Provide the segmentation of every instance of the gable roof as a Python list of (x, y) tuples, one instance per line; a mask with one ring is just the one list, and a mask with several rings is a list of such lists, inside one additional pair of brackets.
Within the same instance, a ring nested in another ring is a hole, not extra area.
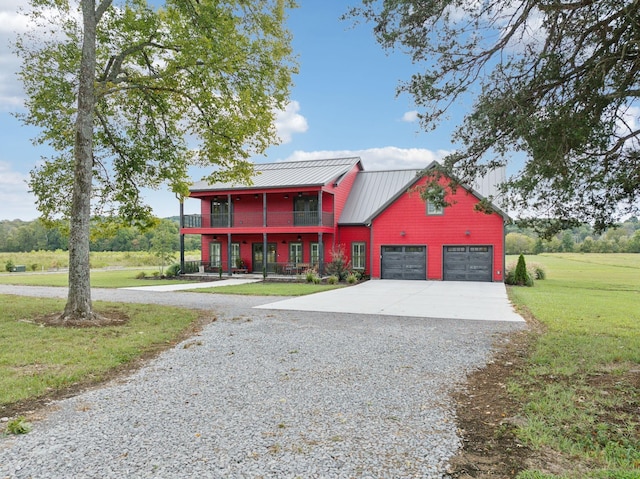
[(244, 189), (249, 190), (253, 189), (276, 188), (319, 186), (323, 186), (347, 173), (355, 165), (360, 164), (360, 169), (362, 169), (360, 157), (352, 157), (350, 158), (327, 159), (303, 161), (256, 164), (254, 168), (254, 173), (251, 177), (253, 184), (249, 186), (230, 182), (222, 182), (210, 184), (205, 181), (200, 181), (193, 184), (190, 189), (191, 192), (238, 189)]
[(358, 173), (338, 223), (342, 225), (367, 224), (401, 195), (407, 188), (418, 180), (418, 173), (423, 170), (417, 169), (408, 170), (380, 171), (362, 171)]
[[(338, 223), (342, 225), (357, 225), (368, 224), (391, 204), (395, 201), (421, 178), (420, 173), (426, 169), (432, 169), (437, 163), (432, 161), (425, 169), (415, 169), (384, 171), (359, 171)], [(480, 200), (486, 198), (473, 188), (463, 185), (459, 185)], [(504, 211), (492, 203), (491, 208), (506, 220), (511, 219)]]

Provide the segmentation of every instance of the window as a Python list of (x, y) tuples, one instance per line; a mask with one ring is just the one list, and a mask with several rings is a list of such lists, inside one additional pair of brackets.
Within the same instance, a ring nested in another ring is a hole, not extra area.
[(240, 268), (241, 266), (240, 245), (240, 243), (232, 243), (231, 246), (231, 255), (232, 267)]
[(366, 262), (365, 242), (353, 242), (352, 245), (351, 260), (353, 269), (364, 270)]
[(440, 206), (436, 205), (432, 202), (427, 200), (426, 203), (426, 214), (430, 216), (433, 215), (443, 215), (444, 211), (444, 209)]
[(221, 267), (221, 255), (222, 251), (221, 247), (221, 243), (216, 242), (214, 243), (210, 243), (210, 267)]
[(310, 254), (311, 264), (315, 267), (317, 267), (319, 263), (319, 257), (320, 259), (319, 250), (319, 243), (311, 243), (310, 246)]
[(296, 243), (289, 243), (289, 262), (296, 264), (303, 262), (302, 255), (302, 243)]

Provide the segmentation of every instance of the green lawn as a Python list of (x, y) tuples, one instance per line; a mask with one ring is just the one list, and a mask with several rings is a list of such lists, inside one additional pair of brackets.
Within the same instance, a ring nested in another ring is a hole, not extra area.
[(1, 310), (0, 317), (0, 416), (4, 416), (2, 407), (21, 400), (36, 398), (54, 393), (77, 383), (88, 384), (101, 381), (104, 375), (152, 350), (172, 344), (202, 313), (189, 310), (161, 306), (107, 303), (95, 302), (95, 309), (99, 312), (117, 310), (127, 315), (131, 319), (125, 325), (108, 327), (78, 328), (42, 327), (32, 321), (36, 316), (63, 311), (65, 301), (52, 299), (0, 295)]
[(331, 285), (327, 284), (299, 283), (281, 282), (262, 282), (198, 289), (188, 291), (192, 292), (207, 293), (230, 294), (262, 296), (300, 296), (333, 289), (337, 288), (344, 287), (344, 284)]
[(527, 264), (538, 263), (545, 267), (548, 279), (536, 282), (533, 288), (509, 287), (509, 295), (514, 303), (529, 310), (545, 327), (545, 333), (538, 338), (530, 357), (527, 370), (511, 381), (510, 390), (523, 406), (522, 413), (528, 423), (518, 431), (521, 438), (534, 448), (552, 448), (581, 463), (590, 465), (590, 472), (570, 473), (564, 476), (540, 475), (530, 471), (522, 474), (522, 478), (562, 477), (623, 478), (640, 477), (640, 389), (637, 377), (640, 363), (640, 254), (546, 254), (527, 257)]
[[(183, 283), (183, 280), (165, 280), (143, 279), (136, 279), (136, 275), (141, 271), (145, 271), (149, 277), (154, 271), (150, 269), (142, 270), (135, 270), (125, 269), (123, 270), (109, 270), (105, 271), (95, 270), (91, 272), (91, 283), (92, 287), (106, 288), (112, 288), (142, 286), (149, 286), (161, 284), (174, 284)], [(68, 272), (56, 272), (54, 273), (4, 273), (0, 274), (0, 284), (26, 285), (33, 286), (68, 286)]]

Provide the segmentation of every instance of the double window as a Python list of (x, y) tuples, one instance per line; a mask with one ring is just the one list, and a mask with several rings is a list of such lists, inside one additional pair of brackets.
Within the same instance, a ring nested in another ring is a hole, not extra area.
[(303, 259), (302, 250), (302, 243), (296, 242), (289, 244), (289, 262), (296, 264), (302, 263)]
[(318, 196), (299, 196), (294, 199), (294, 225), (299, 226), (313, 226), (318, 225)]

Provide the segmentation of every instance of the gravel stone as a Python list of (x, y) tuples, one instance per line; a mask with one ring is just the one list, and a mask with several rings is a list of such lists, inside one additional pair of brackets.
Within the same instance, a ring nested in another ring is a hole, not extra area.
[[(60, 402), (44, 420), (34, 423), (31, 434), (0, 438), (0, 478), (250, 478), (446, 478), (446, 463), (460, 445), (450, 393), (463, 384), (467, 372), (484, 365), (488, 359), (497, 334), (523, 328), (522, 324), (364, 315), (255, 310), (250, 307), (270, 302), (274, 299), (191, 293), (148, 293), (137, 291), (94, 290), (93, 299), (178, 305), (213, 310), (220, 319), (204, 328), (195, 342), (193, 338), (169, 350), (131, 376)], [(64, 288), (20, 288), (18, 294), (38, 296), (67, 295)], [(0, 293), (18, 292), (2, 285)]]

